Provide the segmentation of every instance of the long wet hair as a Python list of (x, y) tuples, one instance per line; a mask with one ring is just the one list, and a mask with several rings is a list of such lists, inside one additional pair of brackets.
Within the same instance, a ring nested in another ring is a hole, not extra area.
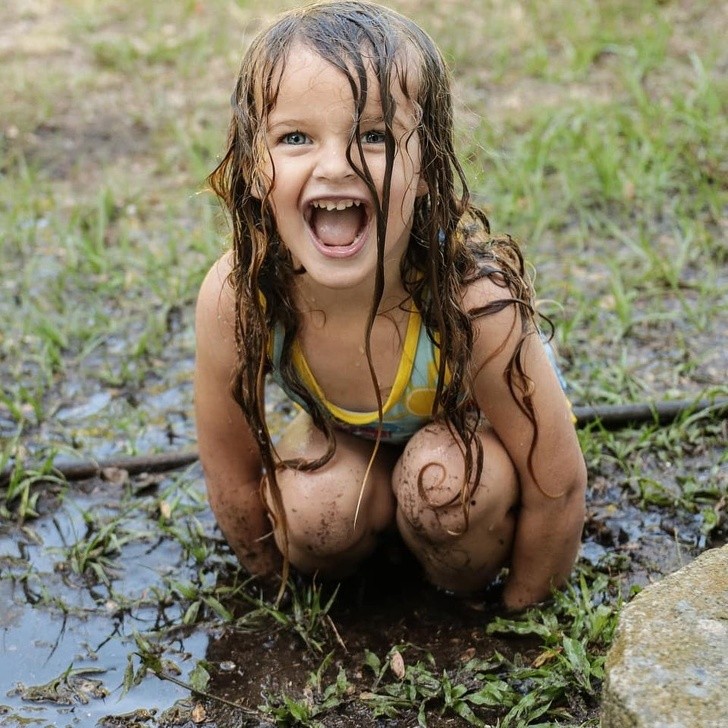
[[(390, 91), (395, 83), (416, 109), (421, 150), (421, 174), (428, 191), (416, 199), (410, 243), (401, 264), (401, 279), (410, 299), (402, 305), (418, 308), (428, 333), (441, 352), (433, 416), (444, 420), (461, 444), (465, 460), (465, 477), (460, 494), (450, 504), (460, 501), (467, 529), (469, 504), (483, 467), (482, 445), (476, 434), (480, 421), (468, 395), (474, 373), (470, 371), (474, 318), (517, 306), (522, 329), (520, 340), (504, 374), (514, 398), (533, 425), (532, 457), (538, 430), (530, 397), (531, 385), (520, 360), (523, 341), (533, 330), (533, 295), (519, 248), (510, 238), (492, 238), (487, 217), (470, 203), (467, 183), (453, 146), (453, 121), (449, 71), (432, 39), (415, 23), (391, 9), (360, 0), (318, 3), (285, 13), (254, 39), (244, 58), (233, 95), (227, 152), (208, 182), (224, 203), (231, 218), (233, 265), (229, 280), (235, 296), (235, 331), (238, 359), (230, 387), (260, 447), (271, 515), (285, 536), (285, 518), (275, 470), (286, 467), (312, 471), (329, 461), (335, 449), (334, 425), (325, 407), (305, 388), (292, 361), (292, 346), (299, 328), (299, 315), (293, 300), (294, 277), (300, 273), (279, 237), (269, 195), (275, 181), (275, 169), (267, 177), (262, 170), (270, 168), (265, 136), (268, 118), (276, 103), (280, 82), (293, 45), (303, 45), (337, 68), (353, 94), (355, 128), (346, 157), (370, 191), (376, 216), (378, 259), (365, 348), (382, 420), (381, 391), (373, 368), (369, 338), (384, 289), (383, 257), (392, 169), (397, 151), (392, 124), (396, 108)], [(270, 334), (277, 325), (284, 332), (279, 372), (289, 389), (305, 403), (315, 425), (327, 436), (328, 450), (319, 459), (281, 461), (275, 453), (265, 414), (265, 377), (270, 368)], [(359, 121), (364, 109), (372, 75), (377, 81), (385, 129), (386, 171), (381, 198), (367, 167), (360, 140)], [(487, 275), (504, 290), (503, 298), (477, 310), (462, 310), (462, 290), (473, 280)], [(287, 547), (284, 543), (284, 582), (287, 569)]]

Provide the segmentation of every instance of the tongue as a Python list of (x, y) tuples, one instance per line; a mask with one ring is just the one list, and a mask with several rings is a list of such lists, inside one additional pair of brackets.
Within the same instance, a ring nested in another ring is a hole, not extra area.
[(361, 226), (361, 211), (356, 207), (351, 207), (343, 210), (335, 210), (331, 211), (315, 208), (312, 218), (312, 227), (318, 239), (326, 246), (346, 246), (353, 242)]

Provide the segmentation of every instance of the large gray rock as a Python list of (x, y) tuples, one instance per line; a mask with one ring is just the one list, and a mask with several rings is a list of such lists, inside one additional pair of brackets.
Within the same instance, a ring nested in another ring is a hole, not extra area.
[(615, 639), (607, 658), (602, 707), (602, 728), (728, 728), (728, 545), (704, 553), (695, 561), (642, 591), (623, 609)]

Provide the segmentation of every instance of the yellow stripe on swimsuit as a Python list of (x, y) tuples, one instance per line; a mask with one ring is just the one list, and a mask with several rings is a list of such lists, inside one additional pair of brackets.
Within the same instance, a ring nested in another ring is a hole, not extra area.
[[(416, 432), (431, 420), (436, 391), (439, 362), (439, 350), (428, 336), (419, 311), (413, 309), (409, 315), (402, 354), (392, 389), (383, 407), (382, 441), (397, 443), (406, 442)], [(337, 428), (364, 438), (375, 439), (379, 428), (378, 411), (358, 412), (344, 409), (327, 400), (323, 391), (310, 369), (298, 342), (294, 341), (292, 348), (292, 361), (303, 384), (331, 415)], [(290, 391), (280, 375), (280, 362), (283, 340), (282, 326), (276, 326), (273, 331), (272, 352), (272, 376), (276, 382), (294, 402), (306, 409), (304, 402)]]
[[(439, 349), (428, 336), (419, 311), (413, 308), (409, 316), (402, 354), (392, 390), (383, 406), (382, 441), (394, 443), (404, 443), (433, 418), (432, 414), (436, 391), (439, 362)], [(336, 428), (367, 439), (376, 439), (379, 426), (378, 411), (360, 412), (344, 409), (329, 401), (310, 369), (298, 342), (294, 341), (292, 348), (292, 361), (302, 383), (308, 390), (326, 409), (334, 420)], [(273, 331), (271, 352), (272, 356), (272, 377), (292, 401), (307, 411), (305, 403), (289, 389), (280, 374), (280, 362), (283, 340), (283, 328), (279, 324)], [(544, 340), (546, 352), (564, 390), (565, 383), (558, 367), (552, 347)], [(447, 371), (445, 385), (450, 381)]]

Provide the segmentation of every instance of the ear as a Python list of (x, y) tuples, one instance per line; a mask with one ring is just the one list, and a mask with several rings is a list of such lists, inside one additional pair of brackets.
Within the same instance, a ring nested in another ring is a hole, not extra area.
[(416, 196), (419, 197), (423, 196), (429, 193), (429, 187), (424, 177), (420, 174), (417, 184), (416, 192)]

